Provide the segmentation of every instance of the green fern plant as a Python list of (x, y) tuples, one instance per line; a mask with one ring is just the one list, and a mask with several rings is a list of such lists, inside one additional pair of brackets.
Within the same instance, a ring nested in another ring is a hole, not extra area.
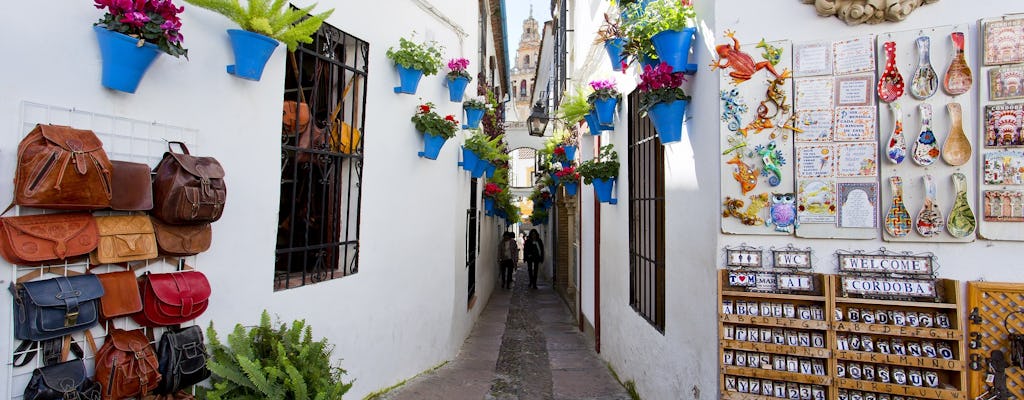
[(316, 4), (300, 9), (292, 9), (286, 0), (248, 0), (248, 7), (243, 7), (238, 0), (185, 0), (187, 3), (216, 12), (225, 16), (239, 25), (241, 29), (270, 37), (285, 43), (289, 51), (294, 51), (300, 43), (312, 43), (312, 36), (320, 27), (323, 22), (333, 13), (334, 9), (302, 19), (312, 11)]
[(593, 106), (588, 101), (588, 95), (590, 94), (581, 87), (577, 87), (573, 92), (567, 92), (563, 98), (562, 103), (559, 109), (558, 113), (565, 122), (567, 126), (573, 126), (582, 121), (587, 114), (591, 112)]
[(352, 387), (352, 382), (345, 383), (340, 379), (346, 371), (331, 363), (332, 348), (325, 339), (313, 342), (311, 326), (306, 325), (304, 320), (293, 321), (291, 325), (281, 323), (277, 328), (273, 326), (268, 312), (264, 310), (259, 326), (247, 330), (239, 323), (227, 337), (227, 346), (219, 340), (211, 322), (207, 332), (212, 356), (208, 363), (208, 367), (212, 373), (212, 388), (200, 389), (208, 400), (249, 399), (290, 400), (337, 400)]

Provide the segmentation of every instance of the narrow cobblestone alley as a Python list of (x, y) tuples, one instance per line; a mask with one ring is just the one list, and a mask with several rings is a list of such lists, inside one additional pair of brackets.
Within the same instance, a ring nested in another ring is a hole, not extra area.
[(578, 330), (566, 306), (549, 284), (539, 282), (539, 290), (529, 290), (526, 269), (524, 265), (516, 270), (513, 291), (499, 289), (494, 293), (469, 337), (465, 342), (457, 358), (440, 368), (418, 377), (384, 396), (388, 400), (477, 400), (482, 399), (509, 400), (516, 399), (617, 400), (630, 398), (624, 389), (614, 378)]

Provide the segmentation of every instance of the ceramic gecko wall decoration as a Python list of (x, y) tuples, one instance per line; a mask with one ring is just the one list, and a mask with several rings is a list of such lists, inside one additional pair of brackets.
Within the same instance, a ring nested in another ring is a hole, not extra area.
[(776, 231), (781, 232), (792, 233), (794, 229), (799, 227), (799, 223), (797, 219), (795, 195), (792, 193), (772, 193), (770, 201), (769, 219), (765, 224), (770, 227), (774, 225)]
[(735, 132), (739, 130), (741, 125), (741, 114), (746, 113), (748, 108), (740, 94), (738, 89), (734, 88), (730, 90), (721, 90), (720, 97), (723, 102), (721, 120), (727, 123), (727, 128), (731, 131)]
[(723, 204), (724, 209), (722, 213), (723, 218), (734, 217), (741, 220), (744, 225), (753, 226), (761, 226), (765, 225), (765, 221), (760, 216), (763, 209), (768, 205), (769, 197), (767, 193), (750, 196), (751, 203), (745, 211), (740, 211), (745, 204), (744, 200), (727, 197)]
[(731, 30), (727, 30), (723, 33), (725, 37), (732, 39), (733, 44), (724, 44), (716, 46), (716, 53), (720, 58), (710, 65), (713, 70), (719, 68), (725, 69), (730, 68), (729, 76), (733, 78), (733, 84), (737, 85), (750, 79), (759, 70), (766, 69), (778, 78), (779, 73), (775, 71), (773, 64), (769, 61), (755, 62), (751, 56), (740, 49), (740, 43), (735, 37), (735, 32)]
[(762, 130), (776, 127), (772, 120), (781, 114), (789, 113), (790, 107), (787, 101), (787, 96), (782, 87), (791, 75), (791, 71), (785, 70), (781, 75), (769, 81), (769, 85), (766, 91), (765, 100), (761, 101), (757, 109), (757, 117), (746, 126), (738, 131), (746, 136), (749, 130), (753, 129), (755, 133), (760, 133)]
[(781, 166), (785, 165), (785, 160), (781, 151), (776, 148), (776, 143), (774, 140), (769, 142), (766, 146), (759, 145), (755, 147), (755, 152), (760, 156), (764, 166), (761, 171), (761, 175), (768, 177), (768, 181), (771, 186), (777, 186), (781, 184), (782, 175)]
[(771, 46), (773, 45), (768, 44), (764, 38), (760, 39), (762, 40), (754, 47), (764, 49), (762, 56), (765, 60), (769, 62), (772, 66), (776, 66), (780, 62), (783, 49), (779, 47)]
[(737, 153), (732, 159), (725, 163), (737, 166), (733, 172), (733, 176), (736, 181), (740, 183), (742, 192), (745, 195), (756, 187), (759, 171), (755, 168), (753, 168), (743, 161)]

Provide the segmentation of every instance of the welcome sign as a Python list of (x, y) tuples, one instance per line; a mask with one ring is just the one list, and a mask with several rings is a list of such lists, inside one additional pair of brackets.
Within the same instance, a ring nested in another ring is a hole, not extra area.
[(837, 253), (840, 272), (887, 274), (922, 275), (932, 276), (933, 272), (933, 257), (929, 255), (918, 256), (912, 255), (870, 254), (847, 254)]

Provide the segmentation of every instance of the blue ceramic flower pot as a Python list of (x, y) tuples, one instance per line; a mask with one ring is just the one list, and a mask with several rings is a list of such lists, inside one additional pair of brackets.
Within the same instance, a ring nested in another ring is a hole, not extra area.
[(480, 123), (484, 115), (485, 111), (484, 109), (474, 108), (465, 108), (466, 120), (467, 123), (463, 125), (463, 129), (474, 129), (479, 128)]
[(227, 73), (249, 80), (260, 81), (265, 65), (279, 44), (277, 40), (257, 33), (235, 29), (227, 30), (235, 56), (235, 64), (226, 66)]
[(485, 176), (488, 169), (491, 164), (488, 160), (479, 159), (475, 165), (472, 170), (472, 178), (480, 178)]
[(599, 136), (602, 130), (597, 117), (596, 113), (593, 111), (587, 114), (584, 118), (589, 128), (590, 132), (592, 136)]
[(487, 162), (486, 173), (488, 179), (493, 178), (496, 171), (496, 167), (493, 163)]
[(423, 76), (423, 72), (420, 70), (412, 68), (408, 68), (395, 64), (398, 71), (400, 80), (400, 86), (394, 88), (395, 93), (415, 94), (420, 81)]
[(479, 161), (477, 154), (470, 150), (465, 147), (462, 147), (462, 156), (463, 160), (457, 164), (467, 171), (473, 171)]
[(612, 64), (613, 71), (621, 71), (623, 68), (623, 64), (622, 53), (625, 42), (625, 38), (616, 38), (605, 41), (604, 45)]
[(688, 63), (689, 54), (691, 49), (692, 41), (696, 32), (696, 28), (685, 28), (679, 31), (673, 30), (663, 31), (652, 36), (650, 40), (655, 49), (659, 59), (666, 62), (673, 68), (673, 72), (682, 72), (688, 74), (694, 74), (697, 69), (697, 65)]
[(495, 199), (488, 197), (484, 197), (484, 209), (487, 215), (489, 216), (494, 214)]
[(449, 93), (451, 103), (452, 102), (462, 102), (464, 95), (466, 89), (469, 83), (469, 79), (461, 76), (454, 79), (446, 78), (448, 83)]
[(641, 57), (641, 66), (646, 67), (646, 66), (650, 66), (651, 68), (655, 68), (659, 66), (661, 64), (662, 60), (649, 57), (645, 55)]
[(603, 128), (607, 127), (611, 129), (614, 125), (614, 120), (617, 102), (617, 98), (611, 98), (607, 99), (599, 99), (594, 102), (594, 110), (599, 124)]
[(556, 192), (557, 188), (557, 181), (553, 184), (548, 186), (549, 190), (549, 191), (553, 196)]
[(568, 162), (571, 163), (575, 158), (576, 153), (577, 149), (577, 146), (571, 145), (565, 145), (567, 146), (563, 146)]
[(683, 117), (688, 102), (684, 100), (676, 100), (666, 103), (660, 103), (650, 108), (648, 114), (663, 145), (680, 141), (681, 137)]
[(102, 61), (102, 85), (107, 88), (128, 93), (134, 93), (146, 71), (160, 53), (159, 47), (146, 41), (141, 47), (137, 46), (138, 39), (98, 26), (92, 27), (97, 35)]
[(595, 178), (592, 182), (595, 192), (599, 202), (613, 204), (617, 204), (617, 199), (612, 199), (612, 191), (615, 180), (614, 178), (606, 180), (605, 179)]
[(419, 156), (427, 159), (436, 160), (442, 147), (445, 143), (447, 139), (442, 136), (428, 133), (423, 133), (424, 145), (424, 151), (418, 153)]
[(567, 182), (562, 185), (565, 187), (567, 195), (570, 196), (576, 196), (578, 190), (579, 184), (578, 182)]

